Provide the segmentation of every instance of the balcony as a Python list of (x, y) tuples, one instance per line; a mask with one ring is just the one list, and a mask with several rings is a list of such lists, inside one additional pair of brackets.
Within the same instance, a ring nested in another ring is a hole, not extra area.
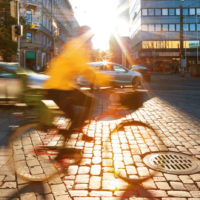
[(33, 9), (33, 10), (37, 9), (38, 5), (36, 1), (34, 0), (27, 0), (26, 3), (26, 7), (29, 9)]

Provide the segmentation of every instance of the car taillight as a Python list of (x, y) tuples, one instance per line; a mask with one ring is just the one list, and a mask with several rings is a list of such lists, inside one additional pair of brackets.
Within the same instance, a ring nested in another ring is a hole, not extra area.
[(148, 74), (151, 74), (151, 71), (147, 71)]

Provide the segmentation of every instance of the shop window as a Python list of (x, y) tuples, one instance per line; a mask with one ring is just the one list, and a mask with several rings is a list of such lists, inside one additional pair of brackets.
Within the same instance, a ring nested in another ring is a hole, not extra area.
[(168, 24), (163, 24), (162, 27), (162, 31), (168, 31)]
[(183, 15), (186, 15), (184, 16), (188, 15), (188, 8), (183, 8)]
[(190, 24), (190, 31), (195, 31), (195, 24)]
[(169, 24), (169, 31), (175, 31), (175, 24)]
[(161, 16), (161, 9), (157, 8), (156, 10), (155, 8), (155, 15), (157, 16)]
[(189, 31), (189, 24), (183, 24), (183, 31)]
[(148, 12), (149, 16), (154, 16), (154, 9), (148, 9), (149, 13)]
[(142, 9), (142, 16), (147, 16), (147, 9)]
[(161, 24), (156, 24), (155, 27), (155, 31), (161, 31)]
[(162, 10), (162, 14), (163, 16), (167, 16), (168, 14), (168, 9), (167, 8), (163, 8)]
[(27, 32), (26, 35), (26, 42), (28, 43), (32, 43), (32, 33)]
[(178, 15), (179, 17), (180, 13), (180, 8), (176, 8), (176, 15)]
[(175, 15), (175, 9), (174, 8), (170, 8), (169, 11), (169, 15), (171, 16)]
[(189, 8), (189, 15), (195, 15), (195, 8)]

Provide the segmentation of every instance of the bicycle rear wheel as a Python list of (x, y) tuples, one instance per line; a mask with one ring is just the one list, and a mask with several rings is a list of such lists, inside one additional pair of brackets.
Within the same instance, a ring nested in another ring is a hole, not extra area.
[(50, 178), (59, 173), (60, 170), (57, 166), (55, 159), (54, 159), (56, 155), (42, 154), (38, 154), (35, 150), (38, 146), (49, 145), (59, 145), (59, 146), (63, 145), (63, 140), (60, 140), (61, 135), (57, 135), (53, 137), (50, 135), (55, 134), (55, 129), (43, 132), (38, 128), (37, 124), (33, 123), (29, 123), (19, 127), (14, 131), (9, 140), (9, 146), (12, 153), (11, 165), (16, 173), (22, 178), (29, 181), (44, 181)]

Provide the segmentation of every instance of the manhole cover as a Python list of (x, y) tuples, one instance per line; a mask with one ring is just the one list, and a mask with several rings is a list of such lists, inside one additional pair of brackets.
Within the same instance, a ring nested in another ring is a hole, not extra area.
[(155, 153), (146, 154), (143, 159), (144, 163), (149, 167), (152, 169), (163, 172), (167, 173), (176, 174), (192, 174), (196, 173), (200, 171), (200, 161), (190, 155), (184, 154), (185, 153), (171, 152), (153, 152)]

